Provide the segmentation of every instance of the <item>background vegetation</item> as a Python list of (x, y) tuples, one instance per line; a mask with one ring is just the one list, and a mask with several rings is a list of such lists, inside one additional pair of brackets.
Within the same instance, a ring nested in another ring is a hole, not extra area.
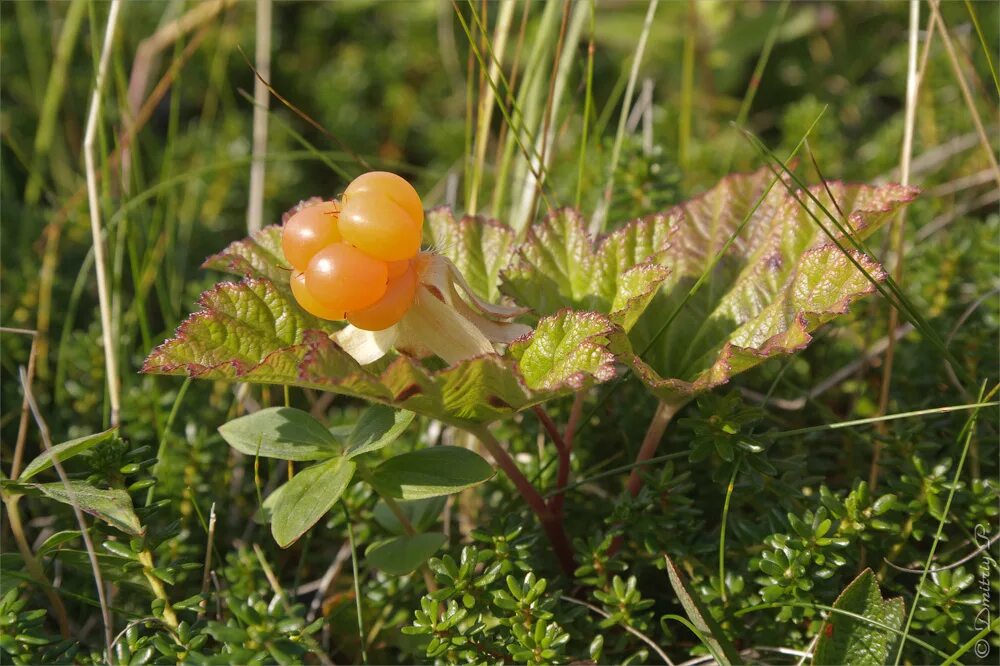
[[(285, 463), (241, 455), (227, 446), (216, 429), (235, 416), (286, 400), (278, 389), (140, 375), (142, 359), (175, 329), (219, 276), (200, 269), (201, 260), (247, 233), (253, 116), (254, 46), (261, 29), (251, 3), (130, 3), (123, 9), (113, 44), (95, 145), (111, 317), (102, 327), (81, 148), (109, 5), (77, 1), (2, 3), (2, 173), (2, 470), (7, 475), (43, 451), (42, 418), (54, 444), (102, 431), (112, 424), (104, 354), (117, 358), (122, 398), (118, 432), (64, 466), (71, 477), (130, 493), (146, 534), (132, 538), (90, 515), (86, 519), (105, 584), (101, 598), (73, 509), (48, 497), (5, 498), (0, 597), (3, 662), (423, 662), (428, 660), (682, 662), (708, 655), (671, 586), (662, 555), (669, 554), (745, 660), (790, 664), (807, 658), (839, 592), (868, 566), (887, 597), (902, 597), (910, 621), (888, 656), (908, 663), (994, 661), (1000, 646), (996, 629), (998, 476), (996, 407), (938, 413), (933, 408), (984, 402), (998, 381), (1000, 223), (995, 145), (983, 145), (975, 117), (996, 144), (998, 5), (963, 2), (920, 4), (919, 95), (915, 100), (910, 181), (924, 190), (906, 214), (900, 237), (885, 230), (868, 242), (885, 265), (900, 271), (903, 292), (961, 365), (948, 366), (923, 327), (908, 324), (878, 295), (856, 305), (803, 353), (767, 363), (686, 407), (660, 447), (674, 458), (649, 468), (646, 489), (633, 499), (623, 484), (656, 405), (637, 380), (589, 390), (564, 511), (579, 566), (573, 577), (562, 575), (533, 516), (504, 477), (425, 509), (449, 537), (427, 572), (393, 577), (360, 559), (352, 570), (349, 531), (360, 551), (391, 532), (367, 484), (352, 485), (339, 508), (290, 549), (277, 548), (259, 517), (259, 502), (286, 474)], [(547, 173), (551, 205), (576, 205), (587, 215), (606, 204), (609, 226), (661, 210), (709, 188), (728, 172), (754, 170), (767, 162), (733, 124), (749, 129), (782, 158), (808, 137), (800, 159), (811, 180), (898, 181), (906, 125), (909, 3), (662, 2), (645, 28), (646, 2), (515, 2), (502, 62), (523, 112), (554, 133)], [(361, 168), (354, 156), (411, 178), (429, 207), (441, 204), (517, 222), (524, 166), (503, 113), (493, 111), (484, 160), (475, 159), (477, 120), (491, 89), (469, 43), (495, 47), (499, 3), (352, 2), (274, 4), (271, 23), (273, 87), (326, 131), (270, 100), (262, 221), (267, 225), (304, 197), (336, 195)], [(554, 447), (529, 411), (493, 430), (545, 492), (555, 485)], [(354, 422), (363, 403), (295, 389), (289, 400), (334, 425)], [(396, 452), (441, 441), (471, 446), (461, 434), (419, 417), (394, 446)], [(567, 423), (573, 399), (547, 405), (556, 423)], [(625, 100), (638, 42), (645, 42), (631, 99)], [(111, 610), (113, 650), (109, 657), (101, 605)], [(22, 409), (24, 370), (38, 414)], [(15, 535), (23, 534), (40, 572), (33, 571)], [(545, 215), (540, 200), (525, 220)]]

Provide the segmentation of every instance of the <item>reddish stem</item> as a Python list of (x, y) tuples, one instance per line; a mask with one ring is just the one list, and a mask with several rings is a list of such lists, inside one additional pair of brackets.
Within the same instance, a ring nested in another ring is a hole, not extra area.
[(548, 537), (561, 568), (566, 575), (572, 577), (575, 567), (573, 552), (561, 520), (549, 507), (538, 491), (522, 473), (506, 450), (487, 429), (483, 428), (473, 432), (485, 446), (496, 463), (514, 484), (519, 493), (536, 515)]
[[(635, 461), (637, 465), (650, 459), (654, 456), (667, 426), (675, 415), (686, 402), (672, 403), (661, 401), (658, 405), (650, 422)], [(633, 497), (637, 496), (642, 486), (641, 466), (636, 466), (631, 471), (628, 483), (628, 489)]]
[(556, 485), (556, 492), (549, 500), (548, 504), (553, 513), (557, 518), (562, 519), (563, 513), (563, 491), (568, 483), (571, 460), (571, 446), (566, 442), (551, 418), (542, 406), (535, 406), (534, 411), (556, 447), (558, 456), (558, 465)]
[[(658, 405), (650, 422), (636, 458), (636, 466), (632, 469), (628, 482), (628, 488), (632, 497), (636, 497), (641, 489), (643, 483), (641, 474), (642, 468), (641, 464), (653, 457), (665, 430), (667, 426), (676, 414), (687, 402), (671, 403), (661, 401)], [(621, 548), (624, 542), (624, 535), (619, 535), (613, 541), (608, 551), (609, 556), (615, 555)]]

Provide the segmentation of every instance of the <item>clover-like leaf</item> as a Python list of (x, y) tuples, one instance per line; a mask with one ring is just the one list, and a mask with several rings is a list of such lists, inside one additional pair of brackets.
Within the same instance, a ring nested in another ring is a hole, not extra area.
[(437, 208), (428, 212), (425, 219), (425, 244), (429, 243), (432, 248), (452, 261), (476, 293), (489, 301), (495, 301), (499, 295), (499, 273), (508, 264), (513, 253), (515, 236), (513, 230), (496, 220), (467, 216), (456, 220), (449, 208)]
[[(642, 359), (627, 352), (621, 356), (662, 399), (678, 402), (723, 383), (772, 356), (797, 351), (811, 342), (810, 331), (845, 311), (852, 302), (875, 290), (872, 281), (884, 279), (884, 272), (874, 259), (852, 250), (851, 254), (861, 270), (834, 244), (803, 207), (767, 170), (729, 177), (708, 192), (661, 215), (642, 221), (665, 226), (666, 245), (662, 262), (672, 270), (644, 316), (630, 332), (631, 345)], [(917, 195), (917, 189), (895, 185), (877, 187), (831, 183), (809, 189), (828, 211), (842, 211), (842, 223), (857, 239), (869, 236)], [(807, 205), (836, 237), (840, 235), (815, 203)], [(745, 227), (713, 266), (713, 260), (745, 219)], [(704, 276), (701, 287), (691, 295), (693, 286)]]
[[(298, 308), (289, 295), (266, 280), (248, 278), (239, 283), (223, 283), (201, 297), (202, 309), (181, 324), (175, 337), (156, 348), (145, 361), (144, 372), (236, 381), (279, 384), (332, 391), (392, 406), (461, 426), (485, 424), (556, 396), (569, 393), (591, 382), (603, 382), (613, 376), (614, 357), (604, 348), (611, 340), (620, 341), (624, 333), (609, 320), (595, 313), (562, 312), (541, 321), (536, 330), (511, 344), (506, 355), (486, 354), (435, 371), (406, 355), (362, 367), (321, 329), (322, 324)], [(545, 355), (572, 349), (570, 357), (544, 361)]]
[(820, 632), (814, 654), (813, 663), (817, 665), (847, 664), (876, 665), (884, 664), (897, 637), (895, 633), (903, 624), (905, 611), (902, 597), (883, 599), (878, 583), (871, 569), (866, 569), (842, 591), (832, 607), (839, 611), (831, 614)]
[(502, 274), (502, 291), (532, 308), (540, 315), (550, 314), (565, 307), (602, 312), (627, 330), (633, 326), (670, 272), (661, 262), (668, 228), (655, 218), (630, 224), (595, 243), (589, 235), (580, 214), (570, 208), (555, 212), (539, 225), (529, 229), (527, 239), (518, 249), (518, 257)]

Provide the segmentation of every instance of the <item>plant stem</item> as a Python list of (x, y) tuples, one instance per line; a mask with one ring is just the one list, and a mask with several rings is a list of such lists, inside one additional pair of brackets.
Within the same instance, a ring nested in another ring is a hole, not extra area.
[(556, 516), (561, 519), (563, 514), (563, 491), (568, 482), (571, 462), (571, 445), (563, 438), (556, 425), (542, 406), (535, 406), (534, 411), (556, 447), (558, 456), (558, 465), (556, 487), (556, 492), (549, 500), (549, 507)]
[(350, 547), (354, 582), (356, 610), (359, 638), (359, 643), (363, 664), (368, 664), (360, 590), (359, 570), (356, 546), (354, 539), (350, 516), (345, 502), (340, 502), (345, 518)]
[(45, 575), (43, 567), (30, 548), (24, 530), (18, 506), (19, 496), (9, 497), (5, 496), (3, 500), (7, 510), (9, 527), (14, 537), (28, 573), (35, 579), (51, 604), (59, 626), (60, 634), (65, 638), (70, 638), (70, 627), (66, 609), (62, 601)]
[[(645, 436), (635, 461), (638, 464), (646, 461), (653, 457), (656, 451), (663, 434), (667, 426), (686, 401), (675, 403), (661, 401), (658, 406), (650, 422)], [(637, 467), (631, 472), (628, 483), (628, 489), (633, 497), (637, 496), (642, 486), (641, 468)]]
[(731, 500), (734, 491), (735, 481), (743, 458), (738, 458), (733, 470), (728, 485), (723, 510), (720, 529), (718, 564), (720, 592), (720, 596), (723, 603), (727, 603), (727, 598), (725, 580), (725, 563), (724, 558), (727, 522)]
[(145, 577), (156, 597), (160, 599), (164, 602), (163, 615), (164, 620), (172, 629), (177, 630), (179, 623), (177, 617), (174, 611), (161, 581), (153, 572), (154, 564), (152, 554), (148, 549), (145, 549), (138, 554), (138, 561), (143, 565), (143, 573)]
[[(373, 482), (373, 478), (369, 470), (364, 465), (359, 464), (356, 468), (362, 477), (375, 491), (401, 524), (405, 533), (409, 536), (415, 536), (417, 532), (412, 523), (395, 499), (383, 493), (379, 487)], [(428, 592), (432, 594), (438, 590), (438, 586), (430, 570), (426, 563), (420, 567)]]
[(521, 472), (514, 461), (504, 448), (486, 428), (471, 431), (485, 446), (496, 463), (504, 472), (515, 486), (522, 497), (537, 516), (550, 541), (559, 564), (565, 574), (572, 577), (575, 566), (573, 553), (561, 519), (554, 514), (537, 490)]

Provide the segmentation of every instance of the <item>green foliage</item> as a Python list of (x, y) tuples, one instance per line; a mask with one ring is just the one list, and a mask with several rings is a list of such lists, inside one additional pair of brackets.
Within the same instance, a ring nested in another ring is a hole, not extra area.
[(845, 589), (833, 604), (835, 611), (822, 630), (815, 649), (813, 663), (819, 665), (853, 664), (876, 666), (884, 663), (897, 639), (895, 632), (901, 628), (904, 618), (904, 604), (902, 598), (884, 600), (873, 572), (867, 568)]
[[(588, 3), (558, 3), (429, 2), (274, 3), (270, 83), (325, 130), (271, 99), (266, 153), (254, 156), (253, 74), (236, 47), (258, 41), (254, 4), (231, 3), (146, 61), (139, 45), (200, 3), (124, 3), (109, 63), (94, 147), (104, 265), (96, 266), (81, 146), (109, 4), (67, 3), (0, 3), (4, 63), (0, 176), (3, 200), (1, 404), (0, 662), (25, 664), (400, 663), (646, 663), (713, 658), (707, 635), (731, 639), (736, 662), (791, 662), (859, 661), (987, 663), (1000, 651), (996, 630), (972, 645), (986, 602), (1000, 594), (995, 535), (999, 506), (996, 409), (981, 409), (963, 466), (958, 469), (968, 411), (929, 412), (862, 426), (847, 421), (973, 403), (980, 381), (991, 392), (1000, 366), (996, 187), (939, 30), (928, 46), (915, 115), (910, 178), (924, 193), (897, 186), (907, 114), (907, 3), (659, 3), (648, 34), (642, 30), (648, 3), (596, 3), (592, 31)], [(426, 203), (425, 247), (454, 261), (475, 296), (502, 307), (535, 331), (490, 355), (454, 364), (397, 353), (361, 368), (329, 339), (342, 325), (312, 318), (291, 302), (278, 224), (283, 212), (308, 196), (336, 197), (364, 167), (353, 155), (412, 180)], [(983, 122), (993, 118), (997, 5), (955, 2), (939, 6)], [(740, 130), (749, 129), (783, 158), (830, 212), (866, 243), (859, 273), (779, 181), (755, 208), (773, 178)], [(900, 288), (928, 324), (888, 331), (889, 304), (869, 295), (873, 279), (899, 266)], [(542, 497), (541, 521), (512, 482), (477, 456), (485, 427)], [(658, 398), (684, 404), (650, 464), (632, 467)], [(67, 493), (31, 411), (22, 429), (22, 368), (71, 486)], [(91, 559), (72, 505), (81, 506), (112, 616), (109, 655)], [(246, 238), (253, 162), (264, 165), (262, 230)], [(552, 524), (565, 528), (573, 565), (562, 567), (549, 540)], [(113, 425), (105, 353), (117, 358), (120, 407)], [(900, 600), (914, 615), (903, 637), (830, 607), (898, 627)], [(99, 316), (98, 270), (107, 278), (110, 347)], [(644, 482), (635, 497), (624, 486), (633, 468)], [(891, 221), (904, 220), (899, 263)], [(505, 111), (484, 105), (492, 81)], [(65, 606), (69, 630), (64, 638), (53, 594)], [(607, 212), (603, 230), (587, 233), (596, 210)], [(456, 18), (465, 18), (486, 71)], [(634, 61), (637, 94), (623, 99)], [(672, 586), (667, 553), (686, 584)], [(958, 361), (946, 367), (936, 336)]]

